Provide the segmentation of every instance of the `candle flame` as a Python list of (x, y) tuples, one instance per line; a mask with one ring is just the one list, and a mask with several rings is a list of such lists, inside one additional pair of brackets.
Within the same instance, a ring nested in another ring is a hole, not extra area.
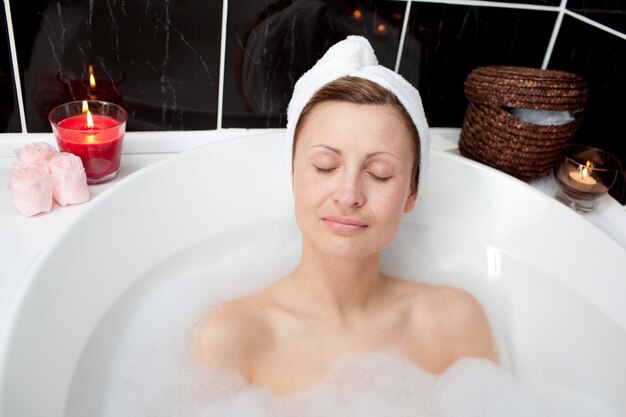
[(88, 114), (86, 113), (90, 110), (88, 108), (88, 104), (87, 100), (83, 100), (82, 103), (82, 114)]
[(87, 119), (87, 126), (90, 130), (91, 129), (94, 127), (94, 123), (92, 115), (90, 111), (88, 109), (86, 117)]
[(362, 13), (361, 10), (357, 9), (355, 10), (354, 10), (353, 14), (354, 18), (359, 19), (362, 17)]
[(91, 65), (88, 66), (89, 74), (89, 83), (91, 88), (95, 88), (96, 87), (96, 83), (95, 78), (93, 72), (93, 66)]
[(384, 33), (386, 30), (386, 26), (383, 24), (379, 24), (376, 28), (376, 30), (380, 33)]
[(584, 166), (582, 165), (579, 166), (579, 170), (581, 178), (582, 179), (583, 179), (589, 175), (591, 173), (590, 168), (594, 167), (592, 162), (588, 160)]

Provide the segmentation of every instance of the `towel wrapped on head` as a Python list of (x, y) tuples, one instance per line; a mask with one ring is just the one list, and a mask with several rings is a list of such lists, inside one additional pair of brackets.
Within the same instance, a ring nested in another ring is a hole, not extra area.
[(297, 81), (287, 112), (288, 119), (286, 136), (289, 167), (289, 178), (291, 178), (292, 160), (295, 129), (303, 109), (318, 90), (333, 81), (343, 77), (350, 76), (369, 80), (388, 90), (396, 96), (412, 120), (417, 130), (420, 140), (420, 147), (419, 174), (417, 179), (418, 189), (423, 186), (425, 174), (427, 169), (430, 141), (429, 131), (420, 96), (417, 90), (399, 74), (379, 64), (373, 49), (366, 38), (359, 36), (348, 36), (346, 39), (332, 46), (318, 62)]

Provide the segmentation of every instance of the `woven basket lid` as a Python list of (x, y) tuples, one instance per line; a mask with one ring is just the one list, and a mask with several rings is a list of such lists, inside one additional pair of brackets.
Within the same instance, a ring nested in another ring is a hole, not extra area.
[(583, 109), (588, 95), (587, 84), (583, 78), (575, 74), (567, 72), (554, 70), (545, 70), (537, 68), (506, 66), (485, 66), (474, 69), (468, 76), (465, 82), (465, 94), (468, 100), (478, 103), (515, 108), (524, 108), (544, 110), (554, 110), (573, 111)]

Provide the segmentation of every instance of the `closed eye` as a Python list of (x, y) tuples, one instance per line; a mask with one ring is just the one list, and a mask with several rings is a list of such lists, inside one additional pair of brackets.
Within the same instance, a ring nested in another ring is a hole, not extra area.
[(375, 175), (370, 172), (367, 173), (376, 181), (379, 182), (384, 182), (388, 181), (391, 177), (392, 176), (387, 177), (383, 177)]
[(330, 173), (336, 168), (327, 168), (315, 167), (317, 172), (319, 173), (328, 174), (326, 173)]

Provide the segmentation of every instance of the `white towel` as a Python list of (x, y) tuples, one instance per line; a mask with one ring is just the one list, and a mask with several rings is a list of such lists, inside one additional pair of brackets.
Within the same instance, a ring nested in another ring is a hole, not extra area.
[(327, 84), (337, 79), (347, 76), (352, 76), (367, 79), (394, 93), (410, 116), (417, 129), (420, 140), (420, 158), (418, 182), (418, 190), (422, 189), (427, 168), (430, 145), (430, 135), (419, 92), (399, 74), (379, 64), (372, 47), (366, 38), (359, 36), (349, 36), (344, 40), (339, 42), (332, 46), (318, 62), (299, 79), (295, 85), (293, 94), (288, 107), (286, 139), (287, 143), (289, 178), (292, 178), (292, 151), (295, 127), (303, 109), (315, 93)]

